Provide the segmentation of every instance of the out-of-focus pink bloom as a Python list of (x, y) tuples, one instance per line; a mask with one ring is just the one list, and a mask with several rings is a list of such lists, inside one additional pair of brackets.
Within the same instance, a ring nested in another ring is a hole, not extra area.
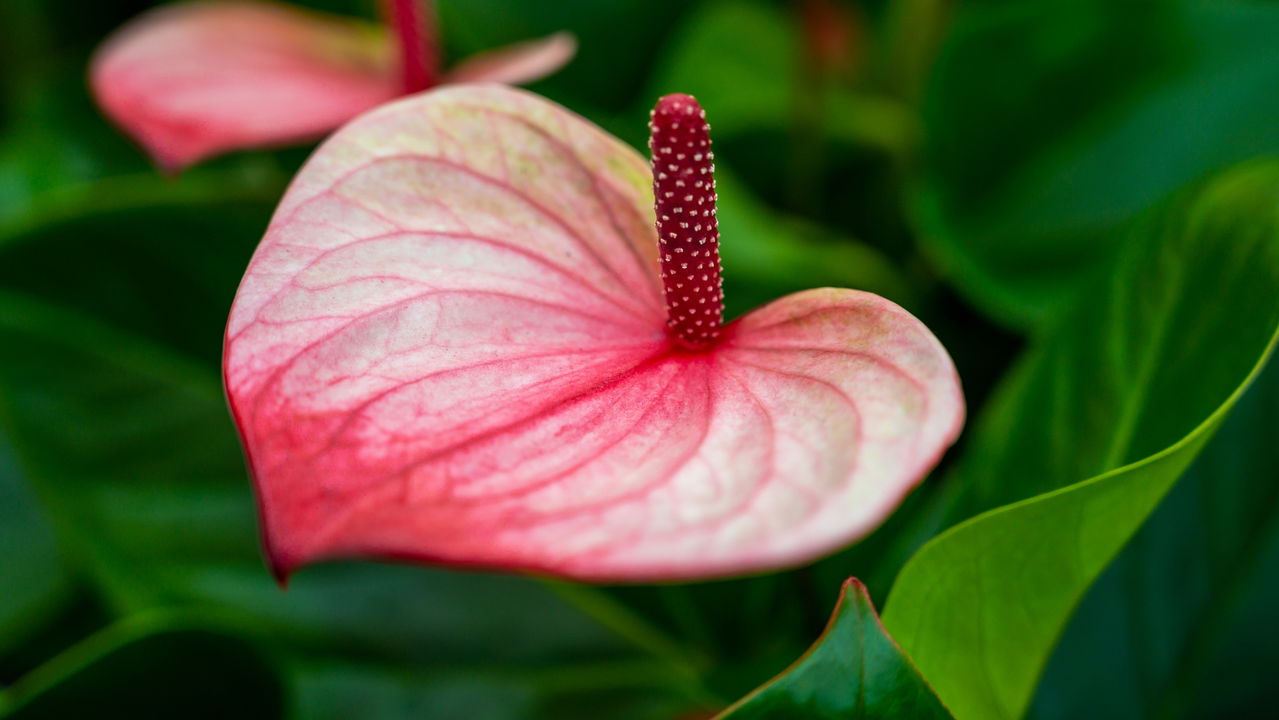
[(213, 155), (232, 150), (303, 142), (321, 137), (362, 112), (404, 94), (451, 82), (526, 83), (552, 73), (573, 57), (576, 41), (563, 33), (466, 58), (447, 73), (439, 73), (430, 7), (416, 0), (387, 0), (388, 27), (276, 3), (233, 0), (226, 2), (194, 2), (161, 7), (136, 18), (106, 41), (92, 62), (90, 83), (101, 108), (164, 168), (173, 172)]

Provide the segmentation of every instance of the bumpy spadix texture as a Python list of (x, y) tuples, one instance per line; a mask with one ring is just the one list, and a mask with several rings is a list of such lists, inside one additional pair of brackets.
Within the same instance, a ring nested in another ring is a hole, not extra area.
[(398, 101), (354, 121), (324, 144), (293, 181), (248, 269), (231, 311), (225, 350), (225, 382), (256, 481), (270, 557), (280, 574), (318, 557), (369, 555), (542, 572), (592, 580), (678, 579), (756, 571), (803, 562), (854, 540), (876, 526), (935, 462), (962, 424), (962, 399), (951, 361), (934, 337), (909, 314), (882, 298), (851, 290), (819, 289), (788, 296), (723, 327), (719, 340), (698, 353), (677, 345), (665, 326), (650, 169), (643, 157), (581, 118), (538, 97), (498, 86), (454, 86)]
[(650, 125), (650, 142), (661, 275), (668, 314), (668, 325), (680, 343), (693, 348), (703, 347), (719, 337), (723, 310), (713, 158), (705, 112), (695, 98), (681, 94), (663, 96), (652, 113)]
[[(397, 48), (386, 29), (357, 20), (314, 12), (279, 3), (231, 1), (225, 2), (192, 2), (164, 6), (143, 15), (110, 37), (94, 58), (90, 80), (95, 97), (109, 118), (136, 139), (161, 166), (174, 171), (216, 154), (231, 150), (287, 144), (319, 138), (361, 113), (429, 81), (422, 76), (433, 64)], [(552, 73), (572, 57), (576, 45), (570, 36), (558, 35), (466, 59), (451, 72), (430, 82), (528, 82)]]

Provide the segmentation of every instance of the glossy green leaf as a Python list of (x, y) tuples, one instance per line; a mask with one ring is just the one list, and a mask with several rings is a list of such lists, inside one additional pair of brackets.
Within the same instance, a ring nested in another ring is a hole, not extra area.
[(1107, 0), (1029, 0), (1017, 3), (971, 3), (957, 7), (953, 27), (925, 96), (926, 153), (924, 181), (914, 207), (924, 241), (956, 285), (992, 317), (1022, 328), (1044, 319), (1065, 303), (1092, 274), (1103, 270), (1118, 250), (1114, 230), (1172, 190), (1224, 165), (1279, 149), (1279, 93), (1279, 56), (1272, 51), (1279, 28), (1279, 7), (1274, 4), (1175, 0), (1153, 3), (1120, 3)]
[(882, 626), (864, 586), (854, 578), (842, 586), (840, 597), (826, 630), (809, 651), (779, 676), (743, 699), (718, 717), (727, 720), (776, 719), (842, 720), (908, 718), (915, 720), (951, 718), (915, 668)]
[(284, 693), (274, 664), (259, 646), (226, 630), (169, 618), (140, 618), (117, 624), (69, 649), (0, 693), (0, 717), (15, 720), (59, 720), (90, 715), (95, 718), (234, 718), (272, 720), (284, 712)]
[(888, 600), (885, 623), (958, 718), (1016, 718), (1024, 712), (1046, 660), (1075, 605), (1201, 449), (1273, 350), (1279, 325), (1279, 165), (1273, 162), (1244, 165), (1202, 186), (1166, 212), (1140, 225), (1116, 270), (1035, 344), (981, 419), (952, 481), (969, 492), (970, 505), (979, 509), (1021, 500), (964, 522), (926, 544), (904, 567)]
[(1249, 709), (1279, 704), (1279, 688), (1255, 668), (1279, 666), (1279, 627), (1263, 618), (1279, 603), (1279, 444), (1274, 442), (1274, 428), (1279, 427), (1279, 363), (1271, 361), (1182, 479), (1083, 600), (1046, 668), (1029, 716), (1038, 720), (1062, 720), (1083, 716), (1104, 720), (1143, 717), (1246, 717)]

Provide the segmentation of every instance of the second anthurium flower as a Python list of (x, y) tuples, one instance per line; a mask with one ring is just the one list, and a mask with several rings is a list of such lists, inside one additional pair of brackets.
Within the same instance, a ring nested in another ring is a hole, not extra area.
[(397, 97), (453, 82), (492, 82), (516, 84), (536, 80), (558, 70), (575, 52), (574, 38), (564, 33), (476, 55), (443, 72), (432, 4), (427, 0), (381, 0), (386, 27), (273, 2), (246, 0), (198, 0), (161, 7), (134, 20), (108, 39), (93, 60), (90, 81), (95, 98), (109, 117), (140, 143), (160, 166), (174, 172), (205, 158), (228, 151), (316, 140), (363, 112)]
[(963, 398), (952, 362), (934, 336), (915, 317), (883, 298), (855, 290), (817, 289), (790, 295), (724, 325), (711, 144), (704, 112), (689, 95), (663, 97), (652, 116), (652, 164), (584, 119), (544, 99), (500, 86), (457, 86), (400, 100), (359, 118), (328, 140), (295, 177), (248, 269), (231, 310), (225, 345), (225, 383), (256, 483), (270, 561), (281, 577), (308, 561), (335, 556), (374, 556), (544, 573), (588, 580), (642, 581), (701, 578), (766, 570), (802, 563), (856, 540), (876, 527), (933, 466), (963, 424)]

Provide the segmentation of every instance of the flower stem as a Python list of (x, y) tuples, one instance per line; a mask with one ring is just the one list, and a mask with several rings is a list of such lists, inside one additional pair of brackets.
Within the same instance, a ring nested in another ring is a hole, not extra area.
[(699, 349), (713, 343), (719, 337), (723, 312), (723, 298), (717, 227), (713, 156), (704, 111), (694, 97), (674, 93), (660, 99), (652, 114), (650, 142), (660, 263), (668, 316), (667, 325), (680, 343), (689, 349)]
[(435, 24), (434, 11), (430, 0), (383, 0), (384, 13), (396, 36), (399, 50), (402, 89), (405, 94), (420, 92), (438, 84), (439, 62), (439, 50)]

